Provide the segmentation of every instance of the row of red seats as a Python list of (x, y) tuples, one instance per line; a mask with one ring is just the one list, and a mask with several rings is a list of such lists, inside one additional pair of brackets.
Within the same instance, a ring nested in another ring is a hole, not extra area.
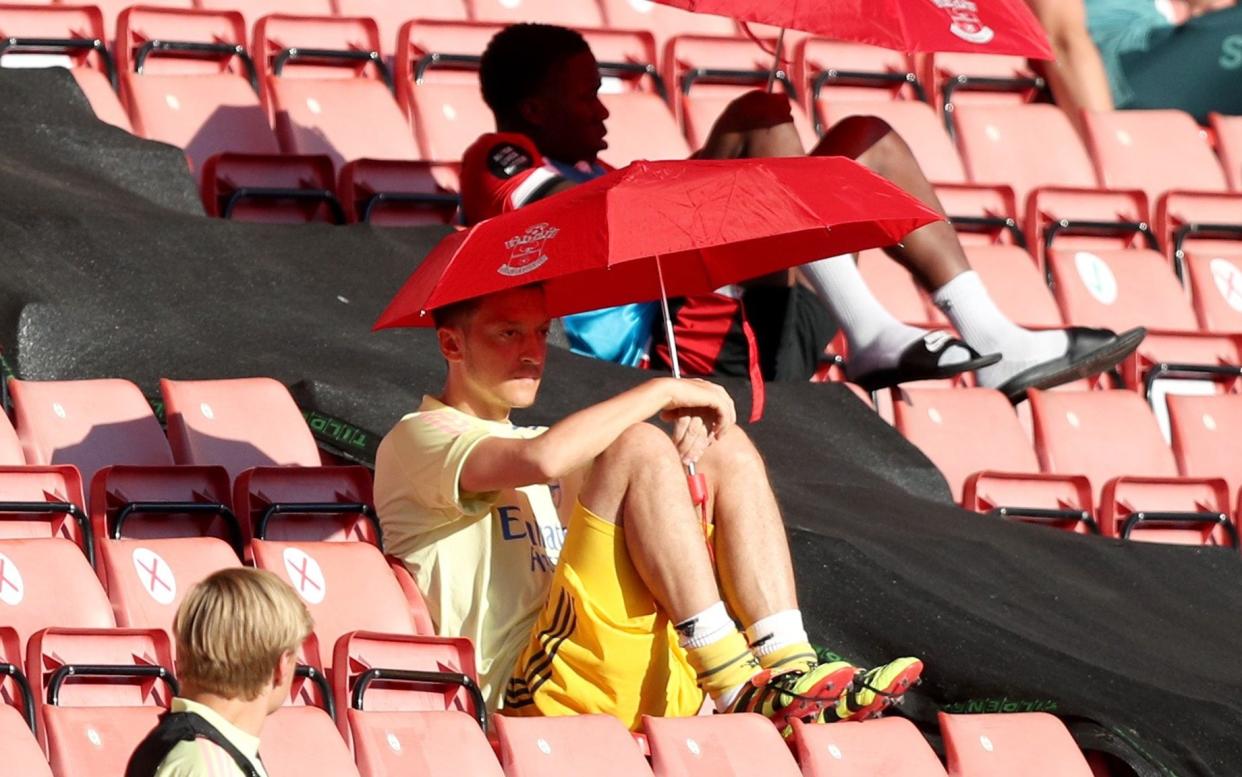
[(1242, 395), (1168, 396), (1172, 445), (1167, 444), (1150, 407), (1135, 393), (1120, 391), (1032, 391), (1029, 397), (1032, 429), (1028, 431), (1004, 397), (994, 390), (979, 388), (905, 388), (894, 391), (892, 411), (894, 426), (929, 457), (945, 476), (956, 498), (965, 508), (1086, 533), (1159, 542), (1238, 547), (1237, 521), (1242, 518), (1242, 493), (1234, 500), (1242, 481), (1238, 460), (1242, 438)]

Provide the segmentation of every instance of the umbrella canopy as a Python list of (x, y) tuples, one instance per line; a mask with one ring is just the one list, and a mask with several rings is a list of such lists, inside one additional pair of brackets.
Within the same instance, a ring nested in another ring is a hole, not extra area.
[(554, 196), (487, 220), (445, 238), (422, 262), (376, 322), (375, 328), (432, 326), (428, 310), (524, 284), (543, 283), (549, 314), (556, 316), (660, 298), (708, 293), (720, 287), (829, 256), (896, 243), (909, 231), (942, 218), (903, 191), (853, 161), (838, 157), (638, 162)]
[(762, 23), (811, 33), (838, 40), (865, 43), (906, 52), (962, 52), (1018, 55), (1034, 59), (1054, 59), (1043, 29), (1022, 0), (813, 0), (656, 0), (664, 4), (691, 11), (729, 17), (740, 21)]

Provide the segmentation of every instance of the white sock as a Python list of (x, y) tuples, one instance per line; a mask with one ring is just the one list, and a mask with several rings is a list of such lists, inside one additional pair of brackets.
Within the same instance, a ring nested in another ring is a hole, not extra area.
[(969, 345), (981, 353), (1001, 353), (1004, 357), (997, 364), (978, 370), (975, 375), (980, 386), (996, 388), (1021, 371), (1064, 354), (1068, 346), (1067, 335), (1061, 330), (1034, 332), (1014, 324), (996, 306), (977, 272), (970, 270), (958, 275), (933, 293), (933, 300), (954, 325), (961, 336)]
[[(854, 377), (878, 370), (895, 367), (904, 349), (928, 334), (928, 330), (907, 325), (894, 318), (872, 294), (851, 255), (842, 255), (805, 264), (801, 268), (817, 295), (832, 312), (841, 326), (849, 343), (850, 357), (847, 367), (848, 376)], [(940, 357), (940, 365), (947, 365), (969, 361), (970, 355), (966, 350), (957, 346), (944, 349)]]
[(735, 631), (737, 626), (728, 613), (723, 602), (719, 600), (705, 610), (675, 625), (679, 638), (679, 644), (684, 649), (704, 647), (722, 639)]
[(746, 628), (744, 632), (748, 644), (757, 657), (768, 655), (790, 645), (809, 642), (800, 610), (793, 609), (778, 612), (760, 619)]

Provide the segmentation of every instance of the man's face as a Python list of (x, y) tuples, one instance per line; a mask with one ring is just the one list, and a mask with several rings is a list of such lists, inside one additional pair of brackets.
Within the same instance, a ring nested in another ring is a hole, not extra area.
[(440, 330), (441, 349), (452, 370), (456, 369), (472, 398), (493, 408), (525, 408), (534, 403), (540, 383), (546, 356), (546, 342), (549, 326), (543, 289), (536, 287), (522, 287), (485, 297), (462, 326), (448, 327)]
[(551, 72), (540, 90), (525, 102), (524, 116), (537, 134), (533, 139), (541, 152), (550, 158), (569, 163), (594, 162), (598, 153), (607, 147), (605, 121), (610, 114), (598, 97), (601, 82), (597, 63), (593, 55), (587, 50), (570, 58)]

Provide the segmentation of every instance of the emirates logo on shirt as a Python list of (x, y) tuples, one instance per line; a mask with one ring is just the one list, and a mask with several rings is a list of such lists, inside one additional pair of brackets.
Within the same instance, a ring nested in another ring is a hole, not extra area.
[(968, 42), (985, 46), (993, 40), (995, 33), (991, 28), (983, 24), (978, 14), (978, 5), (972, 0), (931, 0), (935, 5), (948, 13), (951, 20), (950, 31), (958, 37)]
[(534, 271), (549, 259), (545, 251), (548, 242), (556, 237), (560, 229), (544, 222), (531, 226), (523, 233), (507, 240), (504, 245), (510, 252), (508, 261), (497, 269), (499, 273), (506, 276), (519, 276)]

